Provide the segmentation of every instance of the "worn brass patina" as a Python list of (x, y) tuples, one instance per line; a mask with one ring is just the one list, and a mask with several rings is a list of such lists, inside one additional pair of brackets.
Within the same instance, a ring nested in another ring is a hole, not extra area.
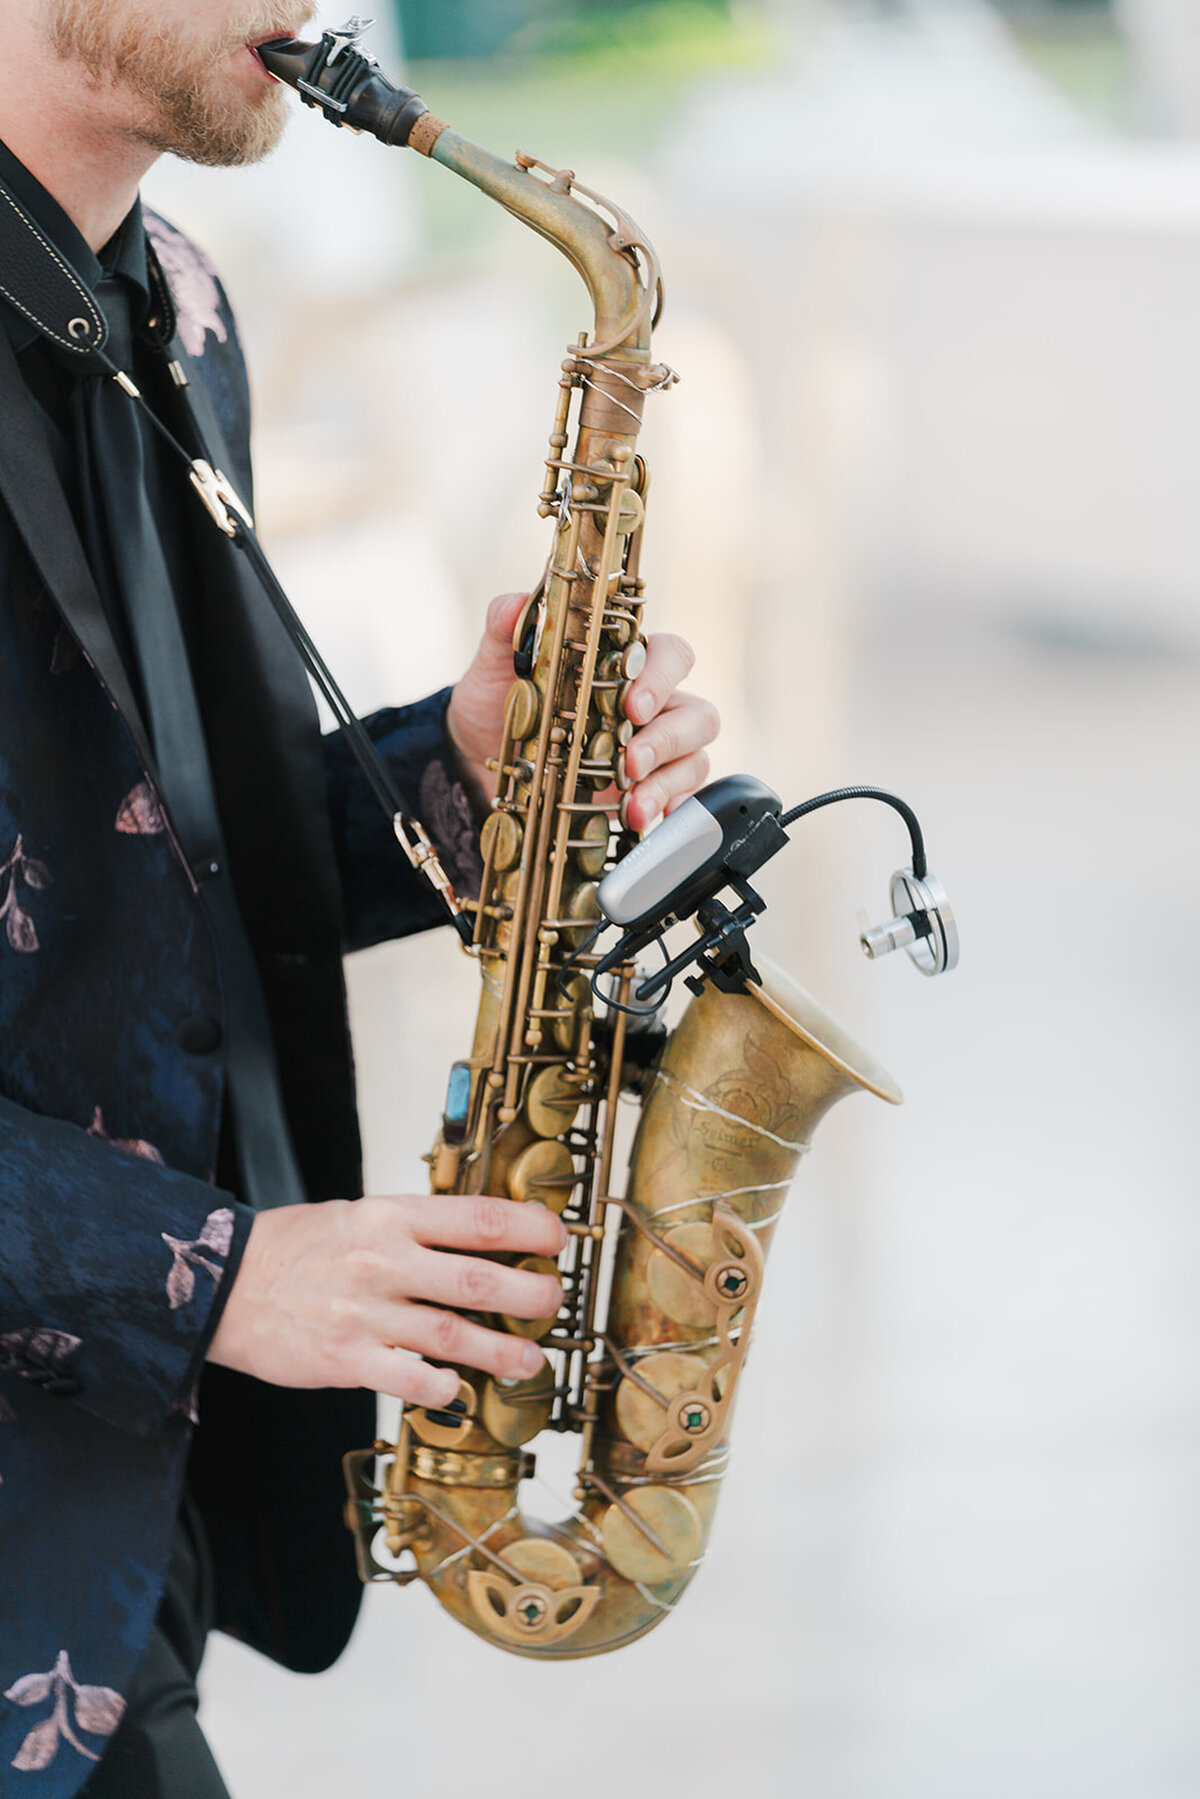
[[(462, 1368), (462, 1412), (407, 1412), (399, 1440), (347, 1457), (350, 1521), (364, 1579), (424, 1580), (448, 1611), (480, 1637), (518, 1654), (549, 1659), (598, 1654), (639, 1638), (672, 1610), (703, 1557), (728, 1452), (730, 1424), (772, 1237), (792, 1175), (818, 1120), (837, 1099), (859, 1087), (897, 1101), (894, 1083), (809, 997), (764, 962), (761, 985), (742, 995), (706, 989), (694, 999), (651, 1070), (637, 1068), (621, 1011), (596, 1018), (587, 974), (597, 879), (630, 842), (624, 820), (625, 690), (644, 664), (640, 554), (650, 477), (636, 447), (646, 394), (666, 390), (676, 377), (652, 357), (650, 333), (662, 297), (656, 257), (646, 237), (624, 213), (561, 172), (522, 155), (508, 164), (429, 119), (416, 146), (481, 189), (563, 251), (587, 283), (595, 317), (564, 360), (539, 509), (554, 531), (547, 568), (516, 630), (517, 674), (508, 701), (496, 807), (482, 834), (483, 886), (471, 912), (483, 986), (470, 1061), (470, 1106), (431, 1153), (436, 1192), (498, 1193), (551, 1206), (572, 1230), (560, 1264), (566, 1299), (556, 1320), (484, 1320), (540, 1340), (551, 1358), (546, 1374), (510, 1387)], [(572, 1512), (553, 1526), (522, 1515), (519, 1488), (535, 1466), (525, 1446), (546, 1429), (578, 1433), (581, 1450)], [(614, 1179), (617, 1100), (633, 1088), (643, 1102), (627, 1183)], [(628, 998), (634, 970), (623, 969), (613, 991)]]

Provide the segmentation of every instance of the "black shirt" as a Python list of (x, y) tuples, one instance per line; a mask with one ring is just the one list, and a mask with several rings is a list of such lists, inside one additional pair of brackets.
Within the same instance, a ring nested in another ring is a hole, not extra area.
[[(64, 210), (5, 144), (0, 141), (0, 178), (90, 289), (106, 317), (128, 310), (133, 336), (130, 374), (153, 405), (167, 399), (169, 379), (164, 358), (145, 335), (156, 317), (148, 267), (148, 243), (139, 199), (97, 256)], [(143, 700), (136, 660), (131, 651), (126, 613), (105, 536), (114, 522), (97, 519), (85, 491), (71, 409), (81, 380), (104, 380), (105, 375), (81, 375), (77, 360), (62, 352), (0, 294), (0, 316), (43, 424), (54, 464), (81, 537), (114, 639), (139, 702)], [(191, 496), (180, 464), (147, 423), (143, 430), (147, 499), (158, 521), (178, 613), (187, 639), (192, 640), (198, 601), (194, 577), (195, 558), (187, 549), (192, 537)]]

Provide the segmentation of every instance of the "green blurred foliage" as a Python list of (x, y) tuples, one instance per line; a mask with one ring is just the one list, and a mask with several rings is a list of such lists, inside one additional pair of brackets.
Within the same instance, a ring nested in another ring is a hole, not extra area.
[[(647, 166), (690, 95), (729, 68), (769, 70), (777, 47), (762, 10), (750, 0), (596, 0), (586, 9), (555, 4), (553, 21), (526, 19), (525, 26), (492, 55), (417, 58), (408, 46), (405, 77), (437, 112), (467, 136), (506, 156), (520, 147), (555, 165), (574, 167), (585, 182), (592, 173), (601, 187), (614, 163)], [(514, 228), (498, 207), (484, 205), (466, 183), (421, 180), (415, 183), (427, 254), (460, 256)], [(423, 0), (426, 11), (442, 6), (446, 0)]]
[(396, 0), (405, 52), (411, 60), (487, 58), (502, 52), (535, 56), (591, 55), (625, 49), (632, 43), (674, 41), (730, 25), (731, 0), (567, 0), (444, 0)]

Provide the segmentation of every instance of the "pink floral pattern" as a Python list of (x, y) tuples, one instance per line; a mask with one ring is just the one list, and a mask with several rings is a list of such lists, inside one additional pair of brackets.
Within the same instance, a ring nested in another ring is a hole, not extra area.
[(151, 1143), (143, 1139), (123, 1139), (111, 1137), (106, 1130), (101, 1107), (97, 1105), (94, 1109), (92, 1121), (88, 1128), (87, 1134), (110, 1143), (115, 1147), (129, 1152), (143, 1159), (164, 1166), (164, 1158), (160, 1151)]
[(62, 1739), (90, 1761), (100, 1761), (100, 1754), (87, 1747), (76, 1734), (76, 1727), (96, 1737), (109, 1737), (121, 1721), (126, 1701), (112, 1688), (80, 1684), (74, 1679), (66, 1650), (59, 1652), (53, 1670), (21, 1676), (3, 1695), (18, 1706), (32, 1706), (53, 1700), (52, 1711), (28, 1732), (11, 1764), (19, 1772), (39, 1772), (53, 1763)]
[(45, 864), (25, 853), (22, 834), (18, 834), (14, 847), (8, 859), (0, 865), (0, 890), (4, 895), (0, 908), (0, 918), (5, 920), (8, 944), (20, 953), (35, 953), (40, 946), (33, 918), (21, 903), (19, 893), (21, 884), (32, 890), (41, 890), (51, 885), (54, 880)]
[(119, 807), (115, 823), (115, 830), (121, 834), (152, 836), (161, 834), (165, 829), (165, 819), (156, 794), (148, 780), (141, 780), (126, 794)]
[(473, 816), (469, 799), (461, 781), (452, 779), (443, 762), (435, 759), (428, 764), (421, 778), (419, 797), (420, 815), (436, 843), (445, 869), (458, 893), (466, 895), (477, 895), (482, 877), (482, 865), (478, 848), (479, 826)]
[(148, 213), (144, 216), (146, 229), (175, 304), (179, 336), (190, 356), (200, 356), (204, 353), (206, 335), (211, 332), (221, 344), (227, 341), (227, 327), (221, 315), (221, 294), (213, 266), (197, 247), (158, 216)]
[[(194, 1294), (196, 1269), (204, 1269), (218, 1285), (224, 1273), (223, 1264), (232, 1244), (234, 1221), (232, 1208), (222, 1207), (208, 1216), (198, 1238), (193, 1240), (180, 1240), (163, 1231), (162, 1239), (173, 1252), (172, 1266), (166, 1281), (166, 1291), (171, 1311), (177, 1310), (189, 1302)], [(202, 1251), (209, 1251), (217, 1260), (211, 1260)]]
[(27, 1326), (0, 1334), (0, 1356), (24, 1361), (27, 1365), (22, 1372), (25, 1378), (36, 1378), (36, 1369), (58, 1374), (81, 1344), (82, 1339), (70, 1333), (44, 1327)]

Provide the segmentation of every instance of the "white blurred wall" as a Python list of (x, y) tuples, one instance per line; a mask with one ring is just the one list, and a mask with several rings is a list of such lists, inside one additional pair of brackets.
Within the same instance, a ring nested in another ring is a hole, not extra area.
[(1137, 87), (1137, 101), (1143, 123), (1152, 133), (1193, 138), (1200, 135), (1200, 13), (1192, 0), (1115, 0), (1116, 14), (1133, 49)]

